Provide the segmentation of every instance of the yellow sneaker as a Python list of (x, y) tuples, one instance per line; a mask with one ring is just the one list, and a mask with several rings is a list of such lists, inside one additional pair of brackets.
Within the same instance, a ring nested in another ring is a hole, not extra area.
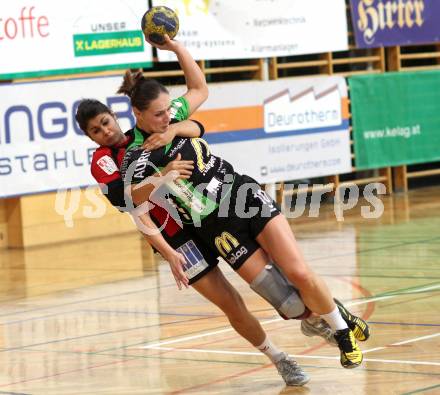
[(361, 365), (363, 359), (363, 355), (356, 342), (353, 332), (348, 328), (335, 331), (334, 337), (338, 344), (341, 354), (340, 361), (342, 366), (348, 369), (357, 367)]
[(338, 307), (341, 315), (344, 320), (353, 333), (356, 339), (360, 341), (366, 341), (370, 336), (370, 332), (368, 324), (361, 318), (356, 316), (351, 313), (345, 308), (341, 302), (334, 298), (334, 301)]

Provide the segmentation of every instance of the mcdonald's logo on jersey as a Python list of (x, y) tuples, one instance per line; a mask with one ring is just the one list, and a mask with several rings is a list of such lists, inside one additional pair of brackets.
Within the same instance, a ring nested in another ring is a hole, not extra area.
[(222, 234), (221, 235), (216, 237), (215, 240), (215, 245), (220, 254), (224, 257), (226, 257), (228, 253), (230, 253), (233, 249), (238, 247), (239, 243), (237, 239), (228, 232), (222, 232)]
[[(215, 238), (215, 243), (216, 247), (219, 252), (225, 259), (230, 265), (234, 265), (240, 258), (247, 256), (249, 250), (245, 246), (241, 246), (238, 240), (228, 232), (221, 232), (223, 233)], [(231, 251), (236, 250), (233, 252)]]

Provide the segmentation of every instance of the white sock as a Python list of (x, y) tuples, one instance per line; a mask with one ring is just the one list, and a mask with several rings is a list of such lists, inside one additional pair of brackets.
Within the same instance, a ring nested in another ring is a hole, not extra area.
[(268, 337), (266, 337), (264, 341), (261, 345), (257, 346), (258, 350), (265, 354), (273, 363), (275, 363), (282, 359), (284, 357), (284, 353), (280, 350), (270, 341)]
[(335, 331), (343, 329), (348, 328), (347, 324), (342, 317), (337, 306), (336, 306), (334, 310), (331, 312), (327, 314), (321, 314), (320, 316), (329, 324), (331, 328)]

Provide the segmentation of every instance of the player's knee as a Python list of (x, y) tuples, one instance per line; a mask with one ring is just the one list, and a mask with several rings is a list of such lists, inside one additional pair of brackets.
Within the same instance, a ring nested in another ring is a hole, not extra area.
[(242, 297), (235, 290), (227, 293), (218, 307), (230, 318), (237, 319), (249, 313)]
[(250, 285), (253, 290), (269, 302), (278, 312), (284, 319), (290, 319), (300, 317), (302, 317), (305, 312), (306, 308), (295, 287), (288, 281), (283, 273), (276, 265), (271, 265), (260, 272)]
[(299, 267), (298, 266), (287, 270), (285, 272), (288, 278), (296, 285), (299, 290), (313, 286), (315, 280), (315, 276), (312, 271), (308, 269), (304, 264), (303, 266)]

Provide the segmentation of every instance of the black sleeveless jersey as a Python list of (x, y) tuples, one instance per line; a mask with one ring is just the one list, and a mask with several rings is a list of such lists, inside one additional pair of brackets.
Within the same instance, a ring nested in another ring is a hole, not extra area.
[[(182, 160), (192, 160), (194, 164), (194, 169), (189, 179), (172, 180), (168, 177), (160, 180), (161, 186), (156, 189), (152, 195), (153, 201), (165, 200), (176, 208), (182, 221), (186, 223), (197, 223), (217, 209), (223, 199), (229, 195), (235, 176), (234, 170), (231, 164), (223, 159), (211, 154), (208, 143), (200, 138), (185, 138), (177, 137), (167, 146), (152, 151), (144, 150), (141, 146), (148, 134), (134, 127), (134, 139), (127, 149), (121, 167), (121, 171), (125, 184), (138, 184), (154, 174), (158, 173), (180, 153)], [(149, 181), (159, 181), (158, 177), (152, 177)]]

